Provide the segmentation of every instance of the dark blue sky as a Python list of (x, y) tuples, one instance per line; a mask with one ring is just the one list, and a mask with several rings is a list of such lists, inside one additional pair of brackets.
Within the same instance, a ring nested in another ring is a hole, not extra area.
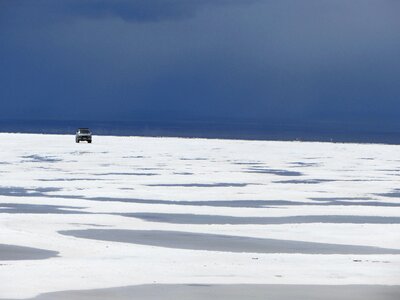
[(162, 120), (220, 120), (228, 118), (239, 120), (294, 122), (344, 122), (367, 123), (374, 126), (400, 127), (400, 1), (394, 0), (170, 0), (56, 0), (0, 0), (0, 119), (119, 120), (155, 119)]

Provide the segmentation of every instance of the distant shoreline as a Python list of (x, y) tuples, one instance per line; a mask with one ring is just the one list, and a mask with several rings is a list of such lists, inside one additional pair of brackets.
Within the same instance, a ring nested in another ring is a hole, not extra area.
[(90, 127), (95, 135), (126, 136), (194, 138), (246, 140), (291, 141), (318, 142), (359, 143), (390, 144), (400, 144), (400, 130), (389, 130), (377, 131), (352, 127), (348, 128), (345, 124), (336, 125), (325, 124), (325, 127), (321, 127), (309, 125), (297, 126), (294, 124), (270, 124), (223, 122), (219, 123), (211, 122), (147, 122), (143, 121), (131, 122), (108, 122), (86, 121), (0, 121), (0, 132), (9, 133), (57, 134), (74, 134), (77, 127)]

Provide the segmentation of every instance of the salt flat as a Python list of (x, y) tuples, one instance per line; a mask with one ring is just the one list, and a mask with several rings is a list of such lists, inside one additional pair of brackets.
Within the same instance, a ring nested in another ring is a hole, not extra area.
[[(322, 291), (330, 286), (351, 285), (369, 288), (378, 287), (375, 291), (376, 299), (396, 299), (400, 292), (400, 146), (389, 145), (255, 141), (95, 136), (92, 144), (75, 144), (73, 136), (61, 135), (4, 134), (0, 135), (0, 283), (0, 299), (49, 299), (50, 292), (73, 291), (73, 299), (80, 299), (79, 290), (95, 290), (108, 289), (107, 295), (118, 294), (118, 288), (131, 286), (132, 291), (158, 286), (171, 291), (194, 287), (189, 293), (194, 300), (199, 286), (211, 286), (211, 290), (228, 296), (236, 289), (257, 291), (262, 296), (262, 288), (248, 288), (255, 285), (277, 290), (279, 300), (280, 285), (289, 285), (288, 289), (314, 285), (313, 290)], [(225, 286), (232, 286), (231, 293)], [(182, 297), (187, 300), (187, 291)]]

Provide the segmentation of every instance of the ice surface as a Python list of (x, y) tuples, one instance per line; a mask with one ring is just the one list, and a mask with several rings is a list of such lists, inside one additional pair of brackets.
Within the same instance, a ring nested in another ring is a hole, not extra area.
[(30, 260), (45, 259), (53, 257), (56, 257), (58, 253), (54, 251), (50, 251), (34, 248), (0, 244), (0, 261), (19, 260)]
[[(271, 285), (271, 289), (279, 288), (279, 284), (302, 286), (312, 285), (322, 289), (327, 285), (363, 285), (363, 295), (368, 295), (369, 288), (378, 293), (380, 300), (393, 299), (390, 295), (399, 291), (396, 287), (389, 293), (385, 289), (387, 285), (400, 286), (400, 199), (399, 194), (400, 146), (389, 145), (286, 142), (97, 136), (93, 144), (75, 144), (74, 136), (60, 135), (0, 134), (1, 145), (0, 168), (0, 244), (0, 258), (23, 249), (26, 256), (0, 261), (0, 299), (33, 298), (43, 293), (38, 299), (50, 299), (47, 293), (71, 290), (91, 290), (98, 295), (98, 289), (148, 284), (174, 284), (175, 292), (181, 287), (216, 284), (230, 285), (232, 289), (222, 289), (228, 295), (238, 287), (244, 291), (250, 291), (250, 284)], [(80, 237), (62, 234), (66, 232), (82, 233)], [(33, 258), (32, 253), (43, 255), (42, 259)], [(117, 233), (123, 233), (124, 239), (117, 239)], [(96, 239), (85, 234), (96, 232)], [(77, 300), (83, 294), (73, 292)], [(69, 292), (57, 295), (68, 298)], [(117, 295), (120, 289), (110, 289)], [(216, 293), (219, 288), (209, 288)]]
[(180, 231), (140, 230), (97, 229), (80, 230), (61, 231), (59, 232), (65, 235), (83, 238), (108, 241), (129, 243), (162, 247), (180, 249), (199, 250), (248, 253), (289, 253), (312, 254), (400, 254), (400, 250), (361, 246), (319, 243), (296, 241), (272, 239), (266, 239), (247, 237), (228, 235), (222, 235), (184, 232)]
[(398, 295), (400, 292), (400, 287), (396, 286), (351, 285), (341, 286), (327, 285), (323, 286), (313, 285), (304, 286), (296, 285), (219, 285), (197, 284), (175, 285), (161, 285), (154, 284), (150, 285), (145, 285), (93, 290), (75, 291), (68, 291), (44, 294), (28, 300), (86, 300), (90, 299), (103, 300), (148, 300), (173, 299), (196, 300), (214, 299), (223, 300), (241, 300), (245, 299), (258, 300), (318, 300), (322, 299), (327, 300), (377, 300), (381, 299), (390, 300), (398, 300)]

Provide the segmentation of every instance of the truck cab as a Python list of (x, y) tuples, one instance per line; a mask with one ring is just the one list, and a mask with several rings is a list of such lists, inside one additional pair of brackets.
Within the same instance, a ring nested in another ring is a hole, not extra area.
[(76, 132), (76, 136), (75, 137), (76, 143), (78, 143), (81, 141), (86, 141), (89, 143), (93, 142), (92, 141), (92, 133), (89, 128), (78, 128)]

